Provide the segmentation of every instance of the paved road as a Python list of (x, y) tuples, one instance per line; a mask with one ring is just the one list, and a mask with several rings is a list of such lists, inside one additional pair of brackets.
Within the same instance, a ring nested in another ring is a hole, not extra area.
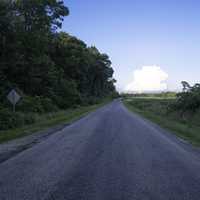
[(39, 144), (0, 164), (0, 200), (151, 200), (200, 200), (200, 156), (189, 145), (185, 145), (173, 136), (166, 133), (152, 124), (129, 112), (118, 99), (117, 100), (58, 132)]

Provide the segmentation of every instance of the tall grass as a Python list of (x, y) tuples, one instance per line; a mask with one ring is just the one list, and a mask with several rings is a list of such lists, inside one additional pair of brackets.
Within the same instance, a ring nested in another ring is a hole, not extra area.
[(102, 106), (112, 100), (108, 99), (103, 102), (98, 104), (87, 106), (81, 106), (77, 108), (65, 110), (38, 115), (36, 116), (36, 120), (33, 124), (27, 125), (25, 125), (19, 128), (16, 128), (3, 131), (0, 131), (0, 143), (10, 140), (28, 135), (33, 133), (37, 131), (41, 131), (54, 126), (57, 125), (61, 125), (71, 123), (76, 120), (84, 116), (90, 112), (93, 111)]
[(188, 113), (183, 117), (178, 111), (174, 111), (170, 109), (169, 110), (170, 105), (176, 100), (173, 98), (141, 98), (143, 97), (136, 98), (132, 97), (134, 98), (128, 98), (124, 99), (124, 102), (127, 107), (132, 111), (137, 113), (147, 118), (165, 128), (172, 131), (174, 133), (178, 136), (192, 143), (192, 144), (200, 146), (200, 111), (196, 112), (195, 114), (189, 113)]

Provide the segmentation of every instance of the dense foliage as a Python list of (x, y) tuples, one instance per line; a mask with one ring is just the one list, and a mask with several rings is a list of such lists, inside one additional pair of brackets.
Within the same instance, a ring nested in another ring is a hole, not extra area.
[(54, 110), (61, 108), (64, 109), (77, 104), (85, 104), (92, 103), (101, 98), (116, 93), (114, 83), (113, 74), (113, 70), (108, 56), (99, 52), (97, 48), (93, 47), (89, 47), (82, 41), (64, 32), (57, 31), (61, 28), (64, 17), (69, 14), (69, 10), (64, 4), (62, 0), (1, 0), (0, 3), (0, 103), (0, 114), (2, 109), (4, 113), (8, 103), (6, 97), (10, 89), (14, 88), (24, 97), (18, 107), (18, 111), (29, 112), (42, 112)]
[(174, 104), (172, 104), (171, 108), (176, 110), (180, 111), (183, 116), (184, 116), (185, 113), (194, 113), (199, 110), (200, 106), (200, 84), (198, 84), (198, 83), (193, 86), (191, 86), (185, 81), (182, 82), (183, 87), (183, 91), (182, 92), (177, 94), (177, 98)]

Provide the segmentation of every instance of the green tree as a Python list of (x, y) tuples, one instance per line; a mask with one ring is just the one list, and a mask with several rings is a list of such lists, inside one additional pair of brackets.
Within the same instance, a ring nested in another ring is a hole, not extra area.
[(0, 88), (0, 98), (4, 96), (13, 87), (18, 88), (26, 96), (32, 97), (37, 96), (41, 98), (49, 98), (60, 107), (68, 107), (73, 104), (93, 98), (101, 98), (115, 92), (113, 75), (113, 71), (109, 57), (105, 54), (100, 53), (96, 47), (88, 47), (83, 41), (64, 32), (58, 32), (62, 25), (63, 18), (69, 14), (68, 9), (61, 0), (5, 0), (0, 2), (0, 46), (1, 50), (0, 55), (0, 79), (1, 83)]

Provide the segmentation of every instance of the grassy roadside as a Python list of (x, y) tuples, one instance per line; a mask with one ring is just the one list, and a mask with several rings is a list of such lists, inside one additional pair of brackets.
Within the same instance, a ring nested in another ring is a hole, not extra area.
[(197, 115), (191, 116), (191, 120), (183, 120), (179, 117), (178, 113), (168, 113), (167, 111), (167, 107), (173, 100), (173, 99), (151, 98), (130, 98), (128, 99), (124, 99), (124, 103), (125, 105), (129, 110), (139, 114), (140, 115), (146, 118), (177, 135), (179, 137), (191, 143), (196, 146), (200, 146), (200, 123), (199, 121), (200, 113), (195, 114)]
[(66, 110), (57, 112), (44, 114), (38, 117), (36, 123), (22, 127), (4, 131), (0, 131), (0, 143), (14, 139), (28, 135), (29, 135), (35, 132), (44, 130), (54, 126), (59, 125), (70, 123), (71, 123), (76, 120), (77, 120), (91, 112), (101, 107), (109, 102), (111, 100), (106, 100), (102, 102), (103, 103), (87, 106), (83, 106), (73, 109)]

